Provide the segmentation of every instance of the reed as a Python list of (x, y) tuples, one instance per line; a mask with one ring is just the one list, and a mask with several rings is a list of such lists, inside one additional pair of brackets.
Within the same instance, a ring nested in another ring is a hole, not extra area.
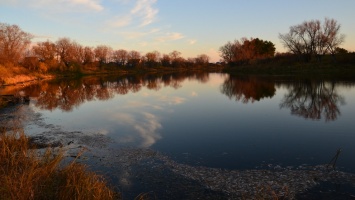
[(37, 199), (98, 199), (120, 199), (119, 194), (114, 192), (112, 188), (108, 187), (106, 182), (103, 177), (93, 172), (88, 171), (85, 165), (79, 164), (74, 161), (65, 166), (61, 166), (64, 157), (61, 149), (55, 150), (49, 147), (44, 152), (29, 145), (29, 140), (22, 130), (17, 130), (7, 131), (1, 128), (0, 133), (0, 199), (16, 199), (20, 200)]

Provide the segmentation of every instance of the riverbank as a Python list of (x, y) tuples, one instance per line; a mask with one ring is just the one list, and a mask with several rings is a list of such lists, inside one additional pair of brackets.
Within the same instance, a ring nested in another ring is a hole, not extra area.
[(18, 84), (25, 84), (36, 81), (40, 80), (51, 79), (55, 77), (54, 75), (50, 74), (46, 74), (35, 72), (33, 72), (23, 67), (19, 66), (9, 66), (5, 67), (1, 65), (0, 66), (0, 87), (2, 86), (6, 86)]

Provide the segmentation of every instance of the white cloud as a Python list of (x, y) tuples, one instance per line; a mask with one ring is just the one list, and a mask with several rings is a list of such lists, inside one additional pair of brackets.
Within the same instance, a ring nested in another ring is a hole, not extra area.
[(146, 36), (147, 35), (159, 32), (161, 30), (159, 29), (151, 29), (150, 31), (146, 32), (122, 32), (121, 35), (122, 35), (126, 38), (130, 39), (134, 39)]
[(111, 27), (115, 27), (117, 28), (126, 26), (130, 24), (132, 20), (131, 16), (124, 16), (120, 17), (116, 17), (116, 19), (108, 22), (108, 25)]
[(103, 10), (104, 10), (104, 8), (100, 0), (14, 0), (5, 2), (6, 3), (15, 6), (21, 6), (30, 7), (47, 11), (64, 12), (75, 12), (90, 11), (99, 12)]
[(188, 40), (188, 43), (191, 45), (195, 44), (197, 41), (198, 40), (193, 39), (192, 40)]
[(119, 27), (126, 26), (130, 24), (136, 19), (137, 19), (137, 17), (140, 22), (139, 26), (145, 26), (151, 24), (155, 19), (159, 11), (158, 9), (153, 7), (153, 5), (158, 1), (156, 0), (137, 0), (134, 6), (130, 11), (130, 12), (120, 17), (116, 17), (116, 19), (112, 21), (108, 22), (108, 24), (114, 27)]
[(174, 32), (172, 33), (167, 33), (163, 36), (159, 37), (156, 38), (157, 41), (162, 42), (171, 41), (180, 39), (185, 38), (183, 37), (185, 36), (180, 33)]
[(92, 10), (97, 11), (101, 11), (105, 8), (101, 5), (100, 4), (98, 0), (62, 0), (64, 1), (63, 3), (69, 2), (67, 3), (74, 5), (84, 6)]

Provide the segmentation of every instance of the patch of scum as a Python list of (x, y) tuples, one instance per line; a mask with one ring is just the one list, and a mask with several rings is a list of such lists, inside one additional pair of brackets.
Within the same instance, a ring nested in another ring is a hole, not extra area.
[[(301, 165), (298, 169), (284, 168), (278, 166), (270, 169), (242, 170), (228, 170), (212, 168), (201, 166), (192, 166), (176, 162), (167, 156), (150, 149), (125, 148), (117, 149), (109, 149), (107, 145), (114, 141), (104, 135), (96, 133), (85, 133), (78, 131), (62, 131), (61, 128), (50, 124), (45, 124), (43, 119), (40, 114), (32, 112), (24, 107), (20, 107), (12, 110), (16, 114), (11, 114), (11, 112), (1, 113), (0, 125), (18, 124), (18, 121), (27, 121), (47, 131), (30, 136), (33, 142), (44, 147), (50, 145), (54, 147), (59, 146), (64, 147), (67, 157), (76, 157), (82, 149), (88, 150), (77, 160), (92, 166), (105, 167), (110, 170), (110, 176), (115, 176), (118, 181), (118, 187), (128, 187), (132, 184), (133, 180), (143, 176), (148, 176), (149, 181), (160, 182), (154, 178), (159, 179), (164, 176), (156, 174), (168, 169), (171, 180), (176, 180), (176, 176), (181, 177), (188, 180), (182, 184), (190, 184), (195, 183), (211, 191), (217, 192), (227, 199), (245, 198), (258, 199), (266, 199), (278, 197), (290, 199), (295, 199), (297, 194), (305, 192), (323, 181), (348, 183), (355, 187), (355, 175), (339, 171), (328, 171), (326, 165), (312, 166), (306, 167)], [(200, 196), (200, 193), (193, 197)]]
[[(301, 166), (297, 169), (277, 167), (277, 169), (259, 170), (228, 170), (212, 168), (200, 166), (192, 166), (175, 162), (166, 156), (150, 149), (122, 149), (118, 150), (110, 150), (110, 154), (100, 153), (104, 156), (103, 160), (106, 166), (114, 166), (114, 168), (125, 168), (125, 173), (118, 174), (121, 176), (120, 183), (124, 184), (129, 182), (129, 177), (134, 176), (134, 172), (128, 168), (134, 165), (149, 165), (151, 169), (167, 167), (176, 174), (195, 181), (202, 185), (209, 190), (220, 192), (226, 195), (229, 199), (242, 198), (246, 197), (255, 199), (280, 197), (290, 199), (295, 199), (296, 194), (305, 192), (315, 186), (324, 181), (334, 182), (349, 183), (355, 187), (355, 175), (339, 171), (328, 171), (326, 165), (312, 166), (307, 167)], [(146, 172), (143, 174), (150, 174)]]

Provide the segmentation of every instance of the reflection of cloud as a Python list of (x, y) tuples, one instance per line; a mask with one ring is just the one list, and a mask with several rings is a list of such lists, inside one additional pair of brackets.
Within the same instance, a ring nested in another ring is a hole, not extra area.
[(199, 95), (194, 91), (192, 91), (191, 94), (191, 96), (196, 97)]
[(114, 113), (111, 118), (111, 119), (116, 120), (117, 120), (117, 122), (124, 124), (131, 124), (135, 123), (135, 120), (132, 115), (127, 114), (123, 113)]
[(156, 131), (162, 127), (160, 123), (158, 121), (155, 115), (148, 113), (143, 113), (145, 120), (143, 123), (137, 123), (134, 127), (139, 133), (140, 135), (143, 139), (143, 141), (141, 145), (143, 147), (149, 147), (155, 143), (158, 139), (161, 139), (161, 137)]
[(161, 96), (159, 99), (159, 100), (167, 103), (171, 105), (175, 105), (180, 104), (186, 101), (186, 99), (181, 97), (175, 97)]
[(147, 148), (154, 144), (157, 140), (161, 139), (161, 137), (157, 132), (157, 130), (161, 128), (162, 126), (159, 122), (157, 117), (150, 113), (144, 112), (142, 113), (143, 117), (141, 120), (135, 119), (133, 115), (122, 113), (116, 113), (112, 115), (110, 119), (114, 120), (123, 125), (126, 125), (133, 128), (133, 129), (137, 131), (139, 137), (130, 134), (122, 137), (121, 136), (118, 142), (123, 143), (129, 143), (137, 141), (137, 140), (140, 141), (139, 144), (140, 147)]

